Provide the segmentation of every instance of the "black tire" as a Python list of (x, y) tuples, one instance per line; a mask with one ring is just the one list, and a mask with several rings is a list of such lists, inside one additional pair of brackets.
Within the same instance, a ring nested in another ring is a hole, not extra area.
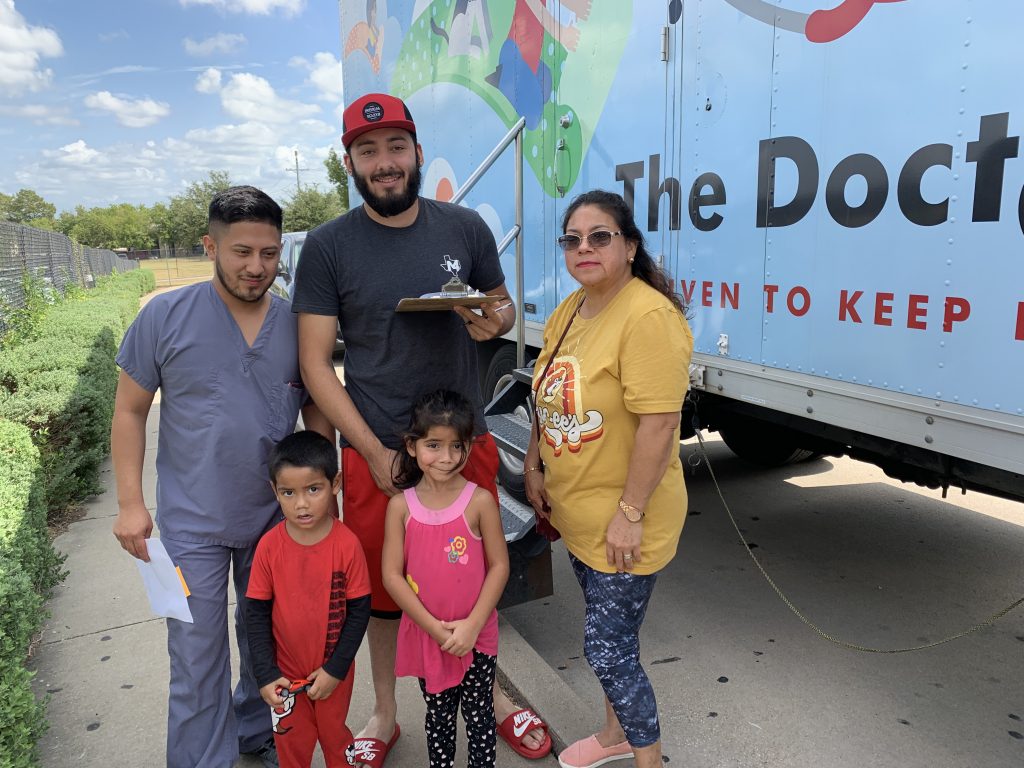
[[(512, 379), (512, 373), (516, 367), (516, 349), (514, 345), (508, 344), (500, 346), (491, 359), (485, 376), (483, 390), (485, 399), (490, 400), (502, 390)], [(517, 457), (499, 449), (499, 460), (498, 481), (507, 492), (522, 503), (526, 503), (525, 487), (523, 475), (523, 462)], [(529, 402), (524, 399), (523, 403), (516, 408), (516, 412), (525, 418), (529, 417)]]
[(766, 468), (773, 468), (817, 458), (820, 454), (801, 448), (798, 444), (798, 434), (789, 429), (762, 421), (752, 419), (745, 421), (737, 421), (719, 425), (719, 432), (727, 447), (741, 459)]

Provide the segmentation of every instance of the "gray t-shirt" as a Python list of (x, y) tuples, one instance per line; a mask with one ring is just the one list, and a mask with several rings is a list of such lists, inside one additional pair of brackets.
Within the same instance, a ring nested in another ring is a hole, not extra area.
[(417, 220), (407, 228), (386, 227), (372, 220), (361, 206), (311, 232), (306, 239), (296, 276), (292, 311), (338, 317), (345, 343), (345, 387), (362, 417), (385, 446), (396, 449), (401, 445), (400, 436), (408, 426), (411, 403), (420, 395), (442, 387), (461, 392), (477, 407), (477, 434), (485, 432), (479, 383), (476, 344), (469, 336), (460, 317), (452, 311), (395, 313), (399, 299), (437, 291), (455, 274), (478, 291), (490, 291), (505, 282), (493, 235), (476, 211), (420, 197)]
[(293, 430), (307, 395), (299, 376), (296, 321), (285, 300), (273, 296), (264, 323), (251, 349), (212, 283), (205, 282), (152, 298), (125, 334), (116, 362), (139, 386), (150, 392), (161, 391), (157, 468), (157, 522), (161, 535), (174, 540), (238, 547), (252, 546), (280, 513), (269, 482), (266, 460), (273, 445)]

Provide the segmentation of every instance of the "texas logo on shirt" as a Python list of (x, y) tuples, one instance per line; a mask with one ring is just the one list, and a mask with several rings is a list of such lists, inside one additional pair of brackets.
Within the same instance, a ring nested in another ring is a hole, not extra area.
[(580, 364), (574, 356), (559, 356), (551, 366), (538, 392), (537, 403), (537, 422), (542, 425), (545, 440), (552, 448), (555, 456), (561, 455), (562, 447), (566, 445), (571, 453), (580, 452), (583, 443), (599, 439), (603, 434), (603, 416), (599, 410), (585, 410), (578, 387)]

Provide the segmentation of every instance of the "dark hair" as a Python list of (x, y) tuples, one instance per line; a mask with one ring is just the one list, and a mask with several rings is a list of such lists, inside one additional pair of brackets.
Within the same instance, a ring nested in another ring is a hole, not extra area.
[(572, 201), (564, 213), (562, 221), (562, 230), (564, 234), (570, 218), (577, 209), (586, 205), (596, 206), (615, 219), (616, 226), (622, 233), (625, 240), (634, 243), (636, 250), (631, 267), (632, 274), (642, 280), (667, 298), (678, 311), (685, 316), (686, 312), (681, 298), (673, 289), (673, 282), (647, 251), (644, 236), (635, 223), (631, 209), (620, 195), (602, 190), (592, 190), (581, 194)]
[(339, 470), (337, 450), (329, 440), (319, 433), (309, 430), (304, 430), (289, 435), (276, 444), (268, 457), (268, 468), (271, 481), (276, 484), (278, 475), (284, 467), (308, 468), (321, 473), (332, 483)]
[(235, 186), (218, 193), (212, 199), (209, 208), (209, 224), (211, 228), (216, 224), (229, 225), (238, 222), (258, 222), (272, 224), (278, 231), (282, 231), (283, 223), (282, 209), (269, 195), (252, 186)]
[(475, 421), (475, 410), (469, 400), (459, 393), (449, 390), (440, 389), (422, 396), (413, 404), (409, 427), (402, 436), (404, 445), (399, 451), (396, 458), (395, 485), (399, 488), (410, 488), (418, 483), (423, 474), (414, 456), (409, 454), (408, 444), (424, 438), (432, 427), (443, 426), (451, 427), (463, 445), (462, 458), (454, 471), (460, 471), (468, 458), (469, 447), (474, 435)]

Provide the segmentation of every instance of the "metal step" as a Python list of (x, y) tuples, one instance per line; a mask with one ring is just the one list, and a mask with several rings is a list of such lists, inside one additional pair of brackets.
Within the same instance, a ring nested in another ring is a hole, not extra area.
[(521, 539), (534, 528), (536, 521), (534, 510), (530, 506), (523, 504), (506, 492), (500, 485), (498, 489), (500, 511), (506, 542), (511, 543)]
[(530, 367), (526, 367), (513, 370), (513, 376), (515, 380), (525, 384), (528, 386), (532, 386), (532, 384), (534, 369), (532, 365)]
[(526, 452), (529, 444), (531, 423), (525, 419), (520, 417), (513, 413), (491, 414), (486, 416), (487, 426), (498, 448), (514, 455), (521, 459), (525, 458)]

